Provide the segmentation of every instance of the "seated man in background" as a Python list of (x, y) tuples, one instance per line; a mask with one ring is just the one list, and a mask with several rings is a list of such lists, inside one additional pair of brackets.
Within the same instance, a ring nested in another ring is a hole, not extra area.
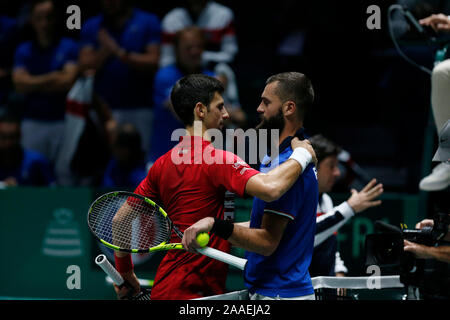
[(183, 6), (177, 7), (168, 12), (162, 20), (162, 40), (160, 65), (164, 66), (174, 63), (176, 54), (173, 44), (173, 39), (177, 32), (189, 26), (195, 25), (205, 32), (207, 40), (205, 52), (202, 55), (203, 64), (232, 63), (238, 51), (238, 44), (234, 24), (234, 12), (229, 8), (214, 1), (204, 0), (188, 0)]
[(44, 156), (34, 151), (25, 149), (21, 146), (20, 142), (21, 134), (20, 121), (17, 117), (7, 114), (0, 115), (0, 185), (5, 186), (15, 186), (19, 185), (30, 186), (48, 186), (54, 184), (54, 177), (50, 163)]
[(191, 26), (181, 30), (174, 36), (174, 46), (176, 54), (176, 62), (167, 66), (160, 68), (155, 77), (153, 97), (155, 121), (153, 128), (151, 144), (151, 149), (149, 155), (150, 162), (153, 162), (176, 145), (179, 141), (172, 141), (171, 136), (173, 131), (179, 128), (184, 128), (183, 124), (178, 118), (173, 110), (170, 100), (170, 92), (175, 83), (184, 76), (191, 74), (200, 73), (211, 76), (215, 76), (213, 72), (202, 67), (202, 55), (205, 43), (204, 35), (201, 29), (195, 26)]
[(108, 165), (105, 172), (102, 185), (105, 187), (117, 187), (134, 190), (135, 186), (137, 185), (146, 177), (147, 173), (144, 160), (145, 158), (141, 145), (141, 137), (139, 131), (131, 124), (120, 124), (113, 136), (112, 147), (113, 156)]
[(238, 52), (238, 43), (236, 34), (233, 10), (223, 4), (207, 0), (187, 0), (184, 4), (174, 8), (167, 13), (163, 18), (161, 23), (162, 29), (162, 38), (160, 62), (160, 66), (163, 67), (172, 64), (176, 61), (176, 50), (173, 40), (176, 36), (177, 32), (189, 26), (196, 26), (202, 30), (204, 34), (204, 49), (202, 53), (202, 60), (203, 66), (214, 71), (215, 74), (223, 84), (225, 88), (223, 96), (230, 119), (225, 121), (225, 127), (241, 127), (246, 126), (247, 116), (240, 104), (237, 81), (233, 65), (235, 57)]
[(330, 197), (326, 192), (330, 192), (333, 186), (340, 174), (337, 157), (340, 151), (340, 147), (321, 135), (315, 135), (309, 139), (317, 155), (318, 163), (317, 171), (319, 192), (319, 203), (317, 209), (316, 231), (313, 256), (309, 270), (311, 277), (322, 276), (343, 276), (347, 271), (337, 249), (337, 240), (336, 231), (341, 227), (355, 214), (363, 211), (371, 207), (377, 206), (381, 204), (381, 200), (373, 201), (384, 192), (382, 184), (377, 184), (374, 178), (359, 192), (353, 189), (351, 191), (352, 194), (348, 200), (335, 207)]

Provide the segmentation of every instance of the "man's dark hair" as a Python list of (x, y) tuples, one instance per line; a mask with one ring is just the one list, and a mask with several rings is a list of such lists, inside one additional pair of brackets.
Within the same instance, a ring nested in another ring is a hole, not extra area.
[(317, 134), (307, 139), (310, 141), (313, 148), (316, 154), (317, 159), (319, 163), (326, 158), (330, 156), (338, 156), (338, 155), (341, 151), (341, 147), (337, 145), (333, 142), (322, 135), (321, 134)]
[(224, 90), (223, 84), (218, 79), (202, 74), (193, 74), (184, 77), (177, 81), (171, 92), (171, 102), (175, 112), (185, 126), (192, 125), (194, 121), (194, 115), (193, 111), (197, 103), (200, 102), (208, 108), (210, 103), (213, 99), (216, 92), (222, 94)]
[(276, 95), (284, 102), (291, 100), (297, 105), (297, 113), (300, 119), (303, 120), (308, 109), (312, 106), (314, 99), (314, 92), (311, 81), (304, 74), (297, 72), (284, 72), (272, 76), (267, 79), (266, 84), (267, 85), (274, 82), (278, 82), (275, 91)]

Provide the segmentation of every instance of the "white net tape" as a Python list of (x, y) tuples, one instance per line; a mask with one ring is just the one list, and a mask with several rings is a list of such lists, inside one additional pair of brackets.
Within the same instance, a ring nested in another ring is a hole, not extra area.
[[(404, 285), (400, 281), (400, 276), (396, 275), (392, 276), (380, 276), (358, 277), (316, 277), (311, 279), (314, 289), (317, 290), (325, 288), (334, 289), (366, 289), (373, 290), (393, 288), (404, 288)], [(249, 300), (248, 290), (241, 290), (224, 294), (195, 299), (193, 300)]]
[(314, 289), (327, 288), (332, 288), (336, 289), (340, 288), (355, 289), (373, 289), (396, 288), (403, 288), (404, 286), (400, 281), (400, 276), (381, 276), (359, 277), (318, 277), (312, 278), (312, 282)]

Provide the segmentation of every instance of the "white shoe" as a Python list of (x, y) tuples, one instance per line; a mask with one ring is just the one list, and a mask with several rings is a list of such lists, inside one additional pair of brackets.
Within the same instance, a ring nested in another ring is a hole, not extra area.
[(442, 190), (446, 188), (450, 185), (450, 164), (442, 162), (433, 169), (431, 174), (425, 177), (421, 180), (419, 185), (419, 189), (425, 191), (437, 191)]

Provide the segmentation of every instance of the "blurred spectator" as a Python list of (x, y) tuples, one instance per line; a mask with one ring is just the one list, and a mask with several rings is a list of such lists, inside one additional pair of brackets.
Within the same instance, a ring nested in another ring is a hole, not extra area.
[(53, 163), (60, 145), (64, 126), (64, 118), (67, 93), (75, 81), (78, 71), (77, 63), (78, 49), (76, 42), (72, 40), (59, 35), (60, 29), (57, 24), (56, 11), (52, 0), (37, 0), (32, 2), (30, 9), (30, 24), (34, 32), (34, 39), (20, 44), (15, 52), (13, 74), (13, 82), (17, 92), (24, 95), (25, 103), (22, 125), (22, 143), (25, 148), (35, 150), (47, 157)]
[(72, 113), (76, 110), (71, 110), (70, 101), (68, 101), (68, 106), (66, 116), (66, 128), (65, 143), (60, 153), (61, 158), (57, 158), (62, 162), (57, 162), (56, 168), (57, 180), (58, 185), (96, 186), (101, 185), (103, 179), (104, 171), (111, 157), (111, 148), (110, 144), (117, 123), (112, 116), (107, 104), (102, 101), (98, 96), (93, 94), (91, 103), (87, 105), (78, 104), (78, 108), (83, 108), (84, 110), (78, 113)]
[(102, 185), (105, 187), (119, 187), (123, 189), (128, 189), (132, 190), (146, 177), (147, 173), (145, 163), (145, 156), (141, 146), (141, 139), (140, 134), (132, 124), (121, 124), (117, 129), (117, 131), (113, 138), (112, 147), (113, 158), (110, 161), (105, 172)]
[(276, 44), (275, 68), (283, 70), (288, 70), (295, 69), (304, 70), (306, 66), (305, 55), (305, 49), (308, 39), (308, 32), (307, 27), (310, 22), (308, 20), (311, 16), (309, 9), (310, 4), (308, 1), (288, 0), (282, 0), (277, 7), (278, 12), (274, 12), (275, 19), (273, 27), (274, 31), (272, 37)]
[(309, 270), (311, 277), (320, 276), (343, 276), (348, 271), (340, 257), (337, 247), (337, 240), (336, 231), (342, 226), (355, 214), (374, 206), (380, 205), (382, 201), (372, 201), (377, 197), (382, 194), (383, 189), (381, 184), (377, 184), (375, 179), (371, 180), (359, 193), (354, 189), (350, 190), (352, 194), (348, 200), (335, 207), (333, 205), (332, 198), (326, 193), (331, 191), (336, 180), (340, 175), (338, 164), (338, 158), (341, 148), (328, 139), (321, 135), (315, 135), (309, 139), (316, 153), (318, 161), (317, 174), (319, 189), (319, 202), (317, 210), (316, 231), (313, 256)]
[[(446, 0), (445, 1), (437, 0), (397, 0), (396, 3), (411, 11), (411, 12), (416, 19), (421, 19), (431, 15), (436, 12), (442, 12), (450, 15), (450, 1)], [(393, 12), (392, 19), (392, 24), (395, 37), (401, 37), (406, 34), (410, 33), (412, 27), (411, 24), (406, 17), (401, 11), (397, 10)]]
[[(445, 123), (450, 119), (450, 58), (437, 64), (433, 69), (431, 83), (432, 87), (431, 94), (432, 109), (438, 136), (444, 128)], [(426, 191), (438, 191), (447, 188), (450, 184), (450, 165), (449, 161), (444, 161), (433, 168), (432, 172), (421, 180), (419, 184), (419, 189)], [(423, 25), (431, 27), (437, 32), (444, 32), (450, 34), (450, 16), (447, 16), (441, 13), (442, 14), (434, 14), (419, 21)]]
[(238, 50), (238, 46), (234, 26), (234, 14), (231, 9), (223, 5), (213, 1), (203, 0), (188, 0), (185, 7), (179, 7), (175, 8), (166, 14), (162, 21), (163, 43), (161, 49), (161, 56), (160, 65), (165, 66), (175, 62), (175, 51), (173, 45), (173, 39), (177, 31), (192, 25), (196, 25), (204, 31), (206, 40), (205, 47), (202, 58), (205, 63), (213, 62), (214, 63), (228, 63), (232, 62)]
[(18, 185), (33, 186), (48, 186), (54, 183), (54, 177), (50, 163), (44, 156), (34, 151), (25, 149), (20, 144), (21, 131), (20, 126), (20, 121), (18, 117), (6, 113), (0, 116), (0, 185), (5, 186), (14, 186)]
[(225, 88), (223, 96), (230, 118), (224, 125), (228, 127), (235, 125), (242, 128), (246, 123), (247, 117), (240, 105), (238, 93), (238, 89), (234, 72), (230, 65), (238, 51), (238, 45), (234, 25), (234, 14), (231, 9), (223, 5), (213, 1), (203, 0), (188, 0), (185, 7), (179, 7), (175, 8), (166, 14), (162, 21), (162, 29), (163, 41), (161, 49), (160, 66), (163, 67), (175, 63), (176, 59), (176, 53), (173, 44), (173, 40), (177, 32), (189, 26), (196, 26), (203, 30), (205, 37), (205, 49), (202, 55), (202, 60), (205, 67), (214, 71), (217, 77), (224, 84)]
[(11, 72), (13, 61), (14, 52), (16, 44), (17, 34), (18, 29), (17, 24), (15, 19), (2, 15), (0, 15), (0, 48), (3, 48), (0, 52), (0, 108), (4, 108), (8, 102), (10, 92), (12, 91)]
[(239, 99), (238, 91), (235, 74), (231, 68), (227, 64), (223, 63), (218, 63), (214, 69), (217, 78), (223, 83), (225, 90), (223, 94), (225, 105), (230, 116), (224, 123), (225, 128), (243, 127), (247, 124), (247, 116), (241, 107)]
[(114, 117), (119, 123), (126, 122), (134, 124), (142, 136), (142, 146), (146, 152), (149, 146), (153, 116), (150, 95), (153, 76), (158, 67), (161, 33), (160, 21), (157, 16), (134, 7), (126, 0), (102, 0), (103, 13), (86, 21), (81, 30), (80, 67), (84, 70), (92, 69), (96, 70), (95, 91), (110, 107)]
[(173, 131), (184, 126), (178, 118), (172, 108), (170, 101), (170, 93), (173, 86), (180, 78), (187, 75), (197, 73), (202, 73), (207, 75), (214, 76), (213, 72), (202, 67), (202, 56), (205, 41), (203, 32), (199, 27), (191, 26), (177, 32), (173, 39), (176, 56), (176, 62), (168, 66), (160, 68), (155, 77), (154, 91), (153, 95), (155, 111), (155, 121), (153, 129), (151, 148), (149, 155), (149, 160), (153, 162), (176, 145), (179, 141), (171, 141), (171, 136)]

